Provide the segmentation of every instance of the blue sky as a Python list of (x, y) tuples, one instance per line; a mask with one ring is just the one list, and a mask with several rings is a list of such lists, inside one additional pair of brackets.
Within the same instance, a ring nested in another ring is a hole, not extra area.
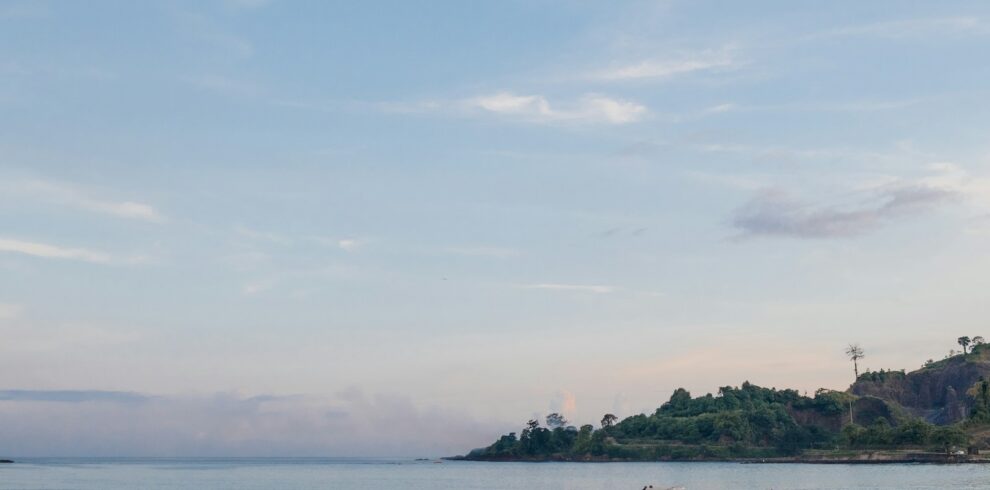
[[(348, 454), (415, 454), (469, 449), (539, 413), (560, 410), (577, 423), (652, 410), (681, 385), (699, 394), (744, 381), (805, 390), (847, 387), (852, 374), (842, 347), (859, 341), (872, 368), (912, 368), (948, 352), (957, 336), (984, 334), (990, 238), (990, 162), (987, 141), (990, 9), (984, 2), (831, 2), (821, 5), (787, 2), (368, 2), (348, 3), (247, 0), (208, 2), (0, 2), (0, 334), (0, 419), (34, 421), (1, 433), (7, 452), (72, 453), (58, 435), (76, 429), (88, 452), (143, 454)], [(407, 412), (401, 437), (384, 434), (380, 418)], [(463, 429), (424, 444), (452, 420)], [(112, 437), (102, 434), (126, 418), (131, 429)], [(80, 414), (103, 423), (72, 424)]]

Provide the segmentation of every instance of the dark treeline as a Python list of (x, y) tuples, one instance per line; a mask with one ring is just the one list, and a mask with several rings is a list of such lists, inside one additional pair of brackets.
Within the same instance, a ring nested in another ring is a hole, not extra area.
[[(624, 459), (646, 460), (659, 459), (771, 457), (796, 454), (806, 449), (923, 447), (944, 450), (967, 441), (965, 433), (957, 427), (939, 427), (915, 418), (898, 418), (865, 409), (855, 417), (857, 421), (869, 420), (868, 426), (847, 422), (854, 395), (821, 389), (813, 397), (803, 396), (796, 391), (763, 388), (746, 382), (740, 387), (722, 387), (717, 393), (694, 398), (684, 389), (677, 389), (668, 401), (651, 414), (634, 415), (618, 422), (614, 415), (606, 414), (598, 428), (589, 425), (570, 427), (560, 414), (550, 414), (544, 426), (532, 419), (521, 432), (505, 435), (489, 447), (474, 451), (467, 457), (479, 459), (554, 459), (569, 460)], [(990, 384), (983, 383), (984, 415), (990, 419)]]

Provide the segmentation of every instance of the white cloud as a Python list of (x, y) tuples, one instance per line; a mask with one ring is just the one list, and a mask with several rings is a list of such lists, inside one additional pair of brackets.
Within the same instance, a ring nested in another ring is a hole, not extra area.
[(686, 54), (669, 59), (649, 59), (630, 64), (612, 67), (592, 74), (590, 78), (598, 80), (611, 81), (644, 80), (662, 80), (689, 73), (732, 68), (740, 64), (735, 55), (736, 50), (732, 45), (716, 50), (707, 50), (695, 53)]
[(362, 244), (361, 240), (353, 239), (341, 239), (337, 241), (337, 246), (341, 249), (349, 252), (357, 250)]
[(120, 202), (110, 202), (88, 201), (82, 204), (92, 210), (103, 212), (121, 217), (139, 219), (150, 221), (162, 221), (161, 217), (151, 206), (141, 203), (128, 201)]
[(702, 112), (704, 114), (713, 114), (724, 113), (732, 111), (738, 109), (738, 105), (733, 103), (724, 103), (704, 109)]
[(492, 95), (477, 97), (468, 102), (476, 106), (489, 111), (506, 114), (536, 114), (546, 116), (550, 116), (554, 113), (550, 108), (548, 101), (542, 96), (533, 95), (529, 96), (521, 96), (506, 92), (501, 92)]
[(270, 281), (253, 281), (243, 285), (241, 291), (245, 296), (251, 296), (270, 290), (274, 284)]
[(526, 289), (537, 289), (563, 291), (570, 291), (587, 292), (599, 294), (605, 294), (613, 292), (615, 288), (611, 286), (601, 285), (582, 285), (570, 284), (548, 283), (540, 283), (536, 284), (521, 285), (520, 287)]
[(344, 251), (351, 252), (355, 251), (367, 244), (366, 240), (355, 238), (341, 238), (322, 236), (309, 236), (308, 239), (325, 246), (337, 248)]
[(515, 257), (521, 254), (517, 249), (486, 246), (474, 246), (472, 247), (449, 247), (445, 249), (446, 252), (457, 255), (480, 257), (505, 258)]
[(982, 212), (990, 211), (990, 178), (972, 174), (960, 165), (949, 162), (938, 162), (927, 165), (932, 174), (919, 180), (921, 184), (944, 190), (948, 192), (954, 192), (964, 196)]
[(913, 107), (926, 102), (933, 101), (934, 97), (913, 97), (915, 98), (892, 99), (869, 99), (830, 101), (802, 102), (764, 105), (743, 105), (732, 103), (727, 103), (705, 108), (695, 115), (702, 116), (731, 112), (770, 112), (774, 111), (789, 112), (855, 113), (866, 113), (892, 111)]
[(128, 219), (134, 219), (152, 222), (162, 222), (166, 219), (151, 205), (133, 201), (118, 201), (108, 200), (93, 196), (92, 192), (72, 185), (41, 180), (23, 180), (8, 182), (0, 186), (6, 193), (13, 195), (32, 196), (41, 198), (45, 200), (90, 211)]
[(112, 257), (106, 253), (78, 248), (67, 248), (59, 246), (36, 242), (30, 242), (6, 238), (0, 238), (0, 252), (18, 253), (43, 258), (72, 260), (76, 260), (94, 263), (108, 263), (112, 261)]
[(219, 75), (209, 74), (196, 77), (188, 77), (183, 79), (183, 81), (199, 89), (216, 93), (226, 96), (235, 97), (253, 97), (261, 94), (262, 90), (257, 85), (247, 82)]
[(614, 124), (621, 124), (633, 122), (640, 120), (647, 112), (646, 107), (632, 102), (593, 95), (582, 98), (581, 107), (574, 115), (581, 119), (603, 119), (608, 122)]
[(480, 109), (486, 112), (538, 122), (567, 122), (624, 124), (638, 121), (647, 115), (649, 109), (637, 103), (596, 94), (586, 94), (570, 105), (561, 109), (553, 107), (543, 95), (518, 95), (511, 92), (499, 92), (492, 94), (468, 99), (462, 102), (469, 109)]
[(261, 231), (240, 225), (234, 226), (234, 232), (239, 235), (257, 241), (265, 241), (285, 245), (291, 244), (291, 240), (287, 237), (277, 233), (265, 231)]

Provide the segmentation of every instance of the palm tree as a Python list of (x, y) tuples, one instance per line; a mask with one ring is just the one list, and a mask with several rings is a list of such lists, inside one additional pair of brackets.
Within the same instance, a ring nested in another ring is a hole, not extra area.
[(963, 354), (966, 355), (967, 353), (967, 348), (970, 344), (972, 341), (970, 337), (966, 336), (962, 336), (957, 339), (957, 343), (963, 347)]
[(857, 380), (858, 378), (858, 360), (864, 358), (865, 356), (864, 350), (858, 345), (860, 344), (849, 344), (845, 352), (849, 359), (853, 361), (854, 365), (854, 372)]

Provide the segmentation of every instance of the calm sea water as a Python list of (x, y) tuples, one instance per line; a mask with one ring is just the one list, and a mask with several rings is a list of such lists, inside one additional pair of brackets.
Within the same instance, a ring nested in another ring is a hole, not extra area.
[(816, 465), (705, 463), (609, 463), (605, 464), (527, 463), (420, 462), (404, 460), (271, 459), (25, 459), (19, 463), (0, 466), (0, 489), (36, 490), (197, 489), (300, 489), (431, 489), (513, 489), (623, 489), (638, 490), (651, 483), (657, 489), (680, 487), (691, 490), (741, 489), (990, 489), (990, 466), (974, 465), (933, 466), (929, 465)]

